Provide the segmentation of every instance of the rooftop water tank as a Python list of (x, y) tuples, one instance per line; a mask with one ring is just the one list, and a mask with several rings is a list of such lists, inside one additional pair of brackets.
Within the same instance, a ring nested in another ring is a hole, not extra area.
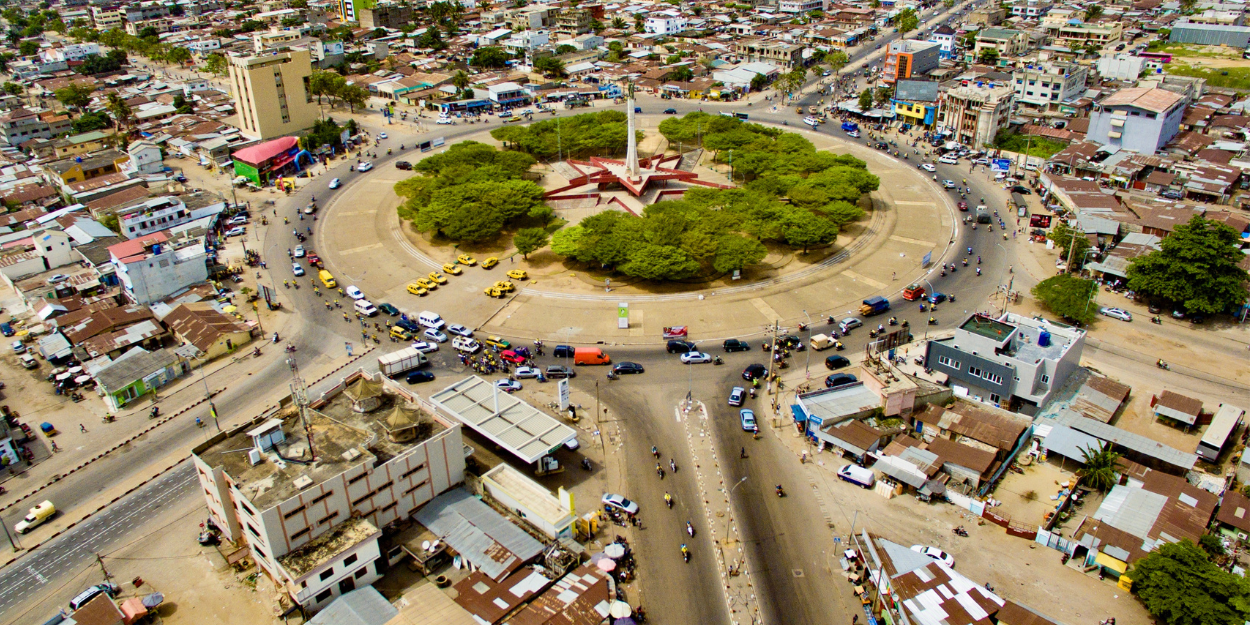
[(1039, 334), (1037, 344), (1040, 347), (1046, 347), (1050, 346), (1051, 342), (1051, 335), (1047, 330), (1042, 330)]

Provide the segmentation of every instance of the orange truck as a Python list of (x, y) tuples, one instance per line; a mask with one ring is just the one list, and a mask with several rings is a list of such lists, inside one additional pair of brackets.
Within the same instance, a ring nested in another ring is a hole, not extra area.
[(595, 347), (577, 347), (574, 353), (574, 363), (577, 365), (605, 365), (610, 364), (610, 357), (599, 348)]

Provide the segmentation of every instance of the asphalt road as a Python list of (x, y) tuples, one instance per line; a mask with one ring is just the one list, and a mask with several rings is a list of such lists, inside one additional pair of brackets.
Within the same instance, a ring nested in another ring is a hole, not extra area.
[[(75, 527), (13, 564), (0, 571), (0, 623), (41, 622), (87, 587), (103, 580), (99, 575), (91, 574), (79, 585), (67, 585), (66, 580), (76, 577), (87, 567), (94, 566), (95, 556), (130, 541), (132, 532), (177, 501), (198, 495), (199, 490), (193, 467), (190, 462), (184, 462), (160, 478), (128, 495), (89, 520)], [(30, 607), (37, 599), (39, 603), (37, 610)]]

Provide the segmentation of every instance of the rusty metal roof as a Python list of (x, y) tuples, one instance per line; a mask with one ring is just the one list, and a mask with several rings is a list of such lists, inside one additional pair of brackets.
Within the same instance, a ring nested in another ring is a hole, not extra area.
[(586, 563), (563, 577), (521, 611), (506, 621), (506, 625), (598, 625), (607, 618), (610, 599), (607, 574), (590, 563)]

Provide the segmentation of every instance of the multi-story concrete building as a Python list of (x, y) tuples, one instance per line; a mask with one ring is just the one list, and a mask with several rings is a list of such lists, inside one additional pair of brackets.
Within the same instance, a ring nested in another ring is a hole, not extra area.
[(677, 11), (659, 11), (651, 14), (645, 19), (644, 24), (645, 32), (654, 34), (667, 35), (673, 35), (684, 31), (687, 27), (687, 19)]
[(318, 109), (310, 93), (309, 84), (311, 73), (310, 53), (306, 50), (294, 50), (254, 57), (232, 57), (228, 68), (234, 97), (239, 127), (245, 135), (262, 140), (293, 133), (308, 128), (318, 117)]
[(994, 6), (981, 8), (969, 12), (967, 19), (967, 23), (984, 28), (988, 28), (996, 26), (1002, 23), (1005, 19), (1007, 13), (1005, 9), (995, 4)]
[(125, 7), (125, 17), (127, 22), (139, 22), (169, 16), (169, 7), (162, 2), (131, 3)]
[(123, 29), (129, 34), (133, 36), (137, 36), (145, 30), (149, 28), (153, 29), (157, 34), (161, 34), (169, 32), (174, 29), (174, 19), (165, 17), (161, 17), (139, 21), (127, 21)]
[(957, 394), (1016, 410), (1032, 415), (1053, 396), (1071, 374), (1078, 369), (1086, 331), (1043, 319), (1008, 313), (998, 318), (977, 314), (972, 315), (959, 327), (952, 338), (928, 341), (925, 356), (925, 367), (944, 374)]
[(804, 46), (777, 41), (768, 41), (757, 39), (747, 39), (734, 42), (733, 52), (746, 63), (761, 62), (771, 63), (786, 69), (792, 69), (801, 65)]
[(1054, 43), (1072, 48), (1083, 48), (1090, 44), (1101, 47), (1122, 39), (1123, 27), (1121, 23), (1117, 21), (1090, 24), (1079, 22), (1066, 21), (1056, 24), (1052, 23), (1045, 25), (1054, 38)]
[(940, 60), (940, 44), (917, 40), (898, 40), (890, 43), (883, 65), (882, 80), (887, 83), (893, 83), (899, 80), (923, 76), (939, 66)]
[(1050, 110), (1079, 97), (1085, 92), (1088, 67), (1073, 63), (1046, 63), (1028, 64), (1015, 70), (1013, 76), (1016, 102), (1043, 110)]
[(149, 235), (112, 246), (109, 250), (112, 262), (123, 287), (124, 294), (134, 303), (146, 305), (163, 299), (194, 284), (206, 281), (208, 276), (206, 247), (202, 238), (191, 238), (169, 241), (162, 230)]
[(1141, 75), (1145, 64), (1145, 59), (1128, 53), (1117, 53), (1100, 57), (1097, 64), (1097, 70), (1100, 77), (1106, 79), (1134, 81)]
[(168, 229), (191, 220), (191, 213), (181, 200), (172, 196), (161, 196), (118, 210), (117, 215), (122, 234), (129, 239), (140, 238), (155, 232)]
[(258, 417), (195, 448), (192, 457), (212, 518), (230, 541), (245, 541), (260, 569), (305, 610), (316, 611), (358, 586), (372, 584), (395, 559), (380, 545), (381, 528), (409, 517), (419, 507), (464, 480), (465, 456), (460, 423), (442, 417), (435, 407), (377, 373), (373, 378), (363, 372), (354, 373), (301, 409), (296, 406)]
[(357, 17), (361, 26), (367, 28), (385, 28), (397, 30), (403, 26), (412, 22), (414, 12), (412, 6), (387, 3), (385, 4), (378, 4), (371, 7), (361, 7), (357, 12)]
[(798, 14), (806, 13), (817, 10), (825, 11), (828, 6), (826, 0), (781, 0), (778, 4), (778, 11), (783, 13)]
[(1095, 104), (1091, 117), (1087, 136), (1089, 141), (1113, 146), (1147, 155), (1153, 154), (1179, 133), (1185, 110), (1185, 97), (1172, 91), (1156, 88), (1129, 88), (1120, 90)]
[(911, 80), (899, 80), (895, 87), (895, 94), (892, 100), (894, 107), (894, 111), (901, 121), (917, 126), (930, 127), (936, 122), (939, 103), (939, 83), (931, 81)]
[(990, 48), (996, 49), (1000, 57), (1013, 57), (1021, 54), (1026, 50), (1028, 39), (1025, 33), (1019, 30), (996, 28), (989, 28), (984, 30), (977, 35), (977, 40), (974, 50), (974, 55), (979, 58), (985, 49)]
[(490, 101), (497, 105), (508, 106), (514, 106), (526, 104), (530, 101), (530, 94), (519, 84), (512, 82), (506, 82), (487, 86), (487, 96)]
[(1011, 15), (1028, 19), (1039, 19), (1047, 14), (1054, 3), (1049, 0), (1019, 0), (1011, 5)]
[(40, 56), (46, 61), (52, 63), (60, 62), (79, 61), (90, 55), (99, 55), (101, 51), (99, 45), (94, 43), (84, 43), (82, 44), (69, 44), (58, 47), (45, 49), (40, 52)]
[(928, 41), (939, 45), (939, 55), (941, 59), (947, 59), (952, 58), (955, 49), (957, 45), (956, 36), (956, 31), (949, 26), (942, 24), (936, 28), (929, 38)]
[(49, 124), (36, 113), (24, 108), (17, 108), (0, 117), (0, 133), (5, 143), (11, 146), (16, 146), (29, 140), (37, 138), (48, 139), (52, 137)]
[(592, 29), (592, 25), (596, 19), (596, 10), (602, 12), (602, 5), (588, 7), (584, 6), (576, 7), (563, 7), (559, 9), (555, 16), (553, 27), (557, 32), (578, 35), (589, 33)]
[(508, 28), (514, 31), (545, 29), (551, 25), (551, 10), (546, 7), (523, 7), (507, 11), (504, 16), (504, 22)]
[(977, 148), (992, 143), (999, 130), (1007, 127), (1014, 101), (1014, 90), (1009, 86), (984, 85), (978, 84), (953, 88), (942, 95), (939, 113), (940, 124), (953, 132), (955, 140), (965, 145)]

